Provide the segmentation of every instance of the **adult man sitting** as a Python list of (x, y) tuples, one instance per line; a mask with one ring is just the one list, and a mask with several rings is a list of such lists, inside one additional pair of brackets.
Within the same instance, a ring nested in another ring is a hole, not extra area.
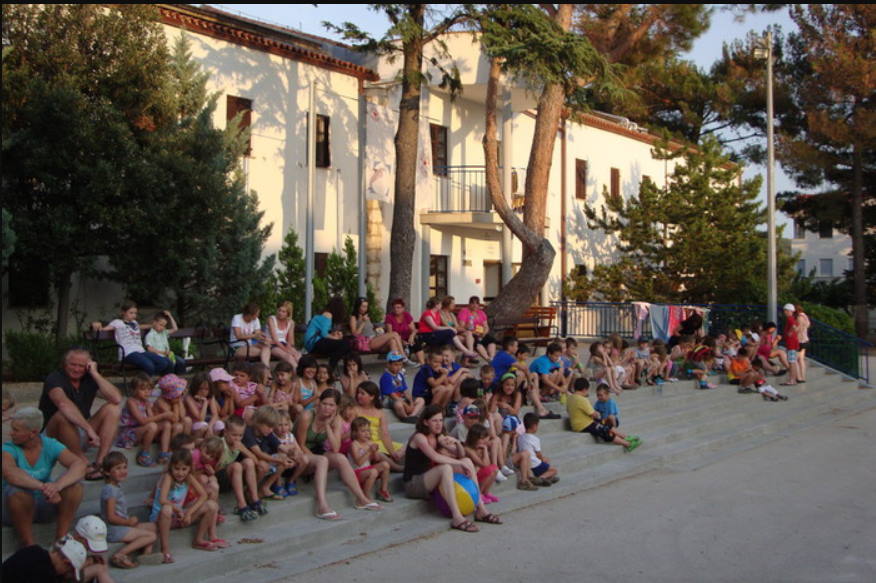
[[(87, 461), (84, 454), (83, 435), (87, 438), (87, 445), (98, 447), (97, 457), (85, 476), (88, 480), (101, 480), (100, 464), (112, 446), (118, 429), (122, 398), (118, 389), (100, 374), (88, 351), (74, 348), (65, 353), (62, 365), (63, 370), (52, 373), (45, 380), (39, 405), (44, 417), (44, 430), (47, 435), (60, 441), (74, 454)], [(99, 393), (107, 402), (92, 416), (91, 411), (94, 400)]]
[[(57, 440), (40, 434), (43, 418), (41, 412), (33, 407), (25, 407), (14, 414), (10, 430), (11, 441), (2, 445), (3, 509), (3, 522), (14, 527), (22, 546), (34, 545), (32, 523), (37, 522), (48, 522), (57, 517), (55, 540), (61, 539), (69, 530), (83, 495), (82, 479), (86, 468), (86, 462), (74, 454)], [(59, 461), (67, 470), (54, 482), (50, 480), (53, 468)]]

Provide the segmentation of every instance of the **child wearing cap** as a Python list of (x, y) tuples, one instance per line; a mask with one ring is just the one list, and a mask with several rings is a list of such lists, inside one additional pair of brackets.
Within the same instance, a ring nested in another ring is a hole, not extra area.
[(218, 406), (218, 417), (224, 424), (234, 413), (234, 406), (233, 391), (230, 385), (233, 378), (227, 371), (222, 368), (212, 368), (209, 373), (209, 377), (211, 385), (211, 393)]
[(419, 414), (425, 406), (425, 400), (421, 397), (413, 398), (407, 385), (405, 376), (402, 370), (405, 359), (402, 355), (390, 352), (387, 357), (386, 369), (379, 379), (380, 390), (385, 406), (393, 410), (399, 419), (407, 423), (416, 423)]
[(83, 581), (97, 581), (101, 583), (112, 580), (109, 575), (108, 567), (102, 555), (108, 550), (107, 539), (107, 527), (103, 520), (93, 514), (81, 518), (68, 536), (83, 545), (86, 551), (86, 560), (81, 571)]
[[(170, 437), (171, 441), (176, 435), (183, 433), (190, 434), (192, 429), (192, 420), (186, 414), (182, 398), (187, 385), (186, 381), (174, 374), (167, 374), (160, 378), (158, 384), (161, 394), (154, 403), (154, 408), (157, 414), (170, 413), (166, 420), (171, 424)], [(159, 463), (165, 463), (171, 458), (171, 452), (163, 449), (158, 458)]]
[(783, 308), (785, 318), (784, 339), (788, 364), (788, 376), (786, 381), (780, 384), (783, 386), (792, 386), (797, 384), (799, 376), (798, 353), (800, 346), (796, 313), (796, 307), (792, 304), (788, 303)]
[(64, 537), (47, 550), (38, 545), (32, 545), (21, 548), (6, 559), (2, 564), (3, 581), (18, 582), (69, 580), (72, 576), (77, 582), (82, 580), (81, 570), (85, 563), (87, 556), (86, 548), (79, 542), (70, 537)]

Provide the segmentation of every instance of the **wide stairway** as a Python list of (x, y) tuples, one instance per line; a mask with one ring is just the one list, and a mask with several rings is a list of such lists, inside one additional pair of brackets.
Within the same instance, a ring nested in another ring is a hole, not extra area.
[[(539, 430), (544, 453), (559, 470), (560, 483), (533, 491), (517, 491), (514, 477), (492, 488), (502, 501), (487, 507), (499, 515), (553, 499), (587, 491), (636, 474), (657, 469), (696, 469), (728, 456), (817, 425), (876, 406), (876, 393), (810, 362), (808, 383), (792, 387), (778, 387), (781, 378), (769, 377), (769, 381), (791, 398), (784, 402), (766, 402), (758, 394), (738, 394), (735, 386), (723, 383), (715, 390), (697, 390), (692, 380), (629, 391), (617, 398), (623, 432), (642, 436), (643, 445), (630, 454), (618, 446), (595, 442), (591, 436), (566, 431), (567, 419), (542, 421)], [(228, 519), (219, 529), (219, 536), (232, 543), (230, 548), (209, 553), (191, 549), (192, 528), (171, 531), (172, 551), (176, 561), (173, 565), (143, 566), (127, 571), (111, 569), (116, 581), (153, 581), (158, 577), (163, 583), (222, 580), (271, 581), (448, 529), (450, 520), (439, 514), (428, 502), (403, 498), (400, 474), (393, 474), (393, 501), (380, 512), (354, 510), (351, 497), (335, 475), (329, 473), (329, 504), (343, 516), (342, 520), (326, 521), (315, 518), (311, 484), (299, 482), (299, 495), (267, 504), (269, 513), (247, 524), (231, 513), (235, 503), (228, 493), (219, 499)], [(147, 516), (144, 501), (154, 487), (162, 469), (137, 467), (133, 450), (127, 450), (130, 476), (123, 486), (131, 509), (142, 521)], [(98, 513), (101, 482), (87, 482), (80, 514)], [(394, 441), (405, 442), (414, 426), (395, 422), (390, 426)], [(3, 558), (7, 557), (17, 545), (11, 528), (3, 527)], [(34, 525), (39, 543), (49, 545), (54, 531), (51, 525)], [(503, 527), (483, 525), (479, 534), (458, 533), (459, 537), (499, 536)], [(560, 403), (549, 403), (551, 410), (566, 413)], [(381, 367), (367, 366), (373, 378), (377, 378)], [(712, 376), (711, 382), (723, 381), (723, 377)]]

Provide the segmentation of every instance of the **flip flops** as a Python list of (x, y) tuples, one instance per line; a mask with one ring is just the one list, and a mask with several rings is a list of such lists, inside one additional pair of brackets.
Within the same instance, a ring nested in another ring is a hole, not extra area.
[(337, 520), (341, 519), (341, 515), (334, 511), (330, 511), (325, 513), (319, 513), (315, 514), (316, 518), (324, 520)]
[(379, 511), (383, 509), (381, 505), (376, 502), (371, 502), (364, 505), (356, 505), (354, 509), (358, 510), (375, 511)]

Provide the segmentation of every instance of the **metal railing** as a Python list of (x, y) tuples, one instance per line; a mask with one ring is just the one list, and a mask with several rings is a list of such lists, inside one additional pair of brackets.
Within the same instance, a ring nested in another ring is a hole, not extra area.
[[(560, 335), (564, 337), (569, 336), (592, 338), (603, 338), (615, 333), (624, 338), (633, 339), (637, 337), (652, 338), (654, 334), (649, 316), (638, 322), (635, 306), (630, 303), (584, 302), (551, 302), (558, 310)], [(868, 350), (874, 345), (817, 320), (810, 318), (811, 324), (809, 331), (810, 342), (807, 357), (849, 376), (869, 383), (870, 376)], [(698, 307), (707, 310), (708, 315), (704, 323), (707, 330), (714, 332), (727, 332), (746, 327), (756, 321), (764, 322), (766, 306), (750, 305), (727, 305), (723, 304), (695, 305), (686, 304), (685, 307)], [(784, 322), (783, 316), (778, 313), (775, 319), (781, 333)]]
[[(485, 170), (484, 166), (436, 166), (434, 177), (434, 198), (431, 212), (488, 212), (494, 210), (486, 185)], [(524, 169), (513, 168), (512, 173), (512, 184), (519, 185), (515, 190), (512, 186), (513, 194), (522, 188)]]

